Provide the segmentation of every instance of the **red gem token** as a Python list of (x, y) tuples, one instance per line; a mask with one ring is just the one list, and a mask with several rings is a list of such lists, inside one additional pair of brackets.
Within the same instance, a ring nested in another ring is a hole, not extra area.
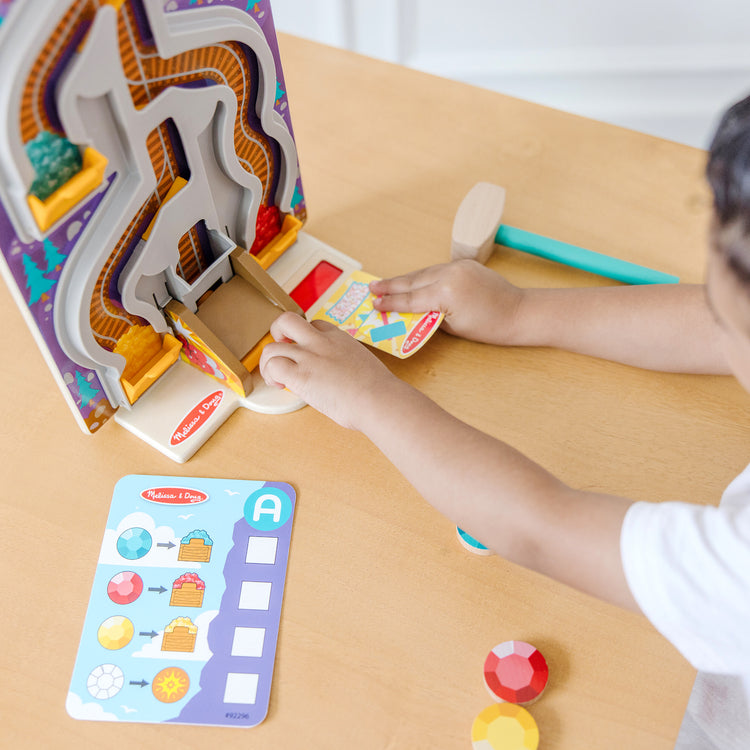
[(496, 646), (487, 656), (484, 666), (484, 677), (485, 683), (492, 696), (497, 700), (523, 705), (535, 701), (545, 689), (548, 678), (548, 666), (542, 654), (534, 646), (522, 641), (507, 641)]
[(117, 574), (110, 579), (107, 589), (108, 596), (114, 602), (118, 604), (128, 604), (133, 602), (139, 597), (143, 590), (143, 582), (141, 578), (137, 573), (130, 571), (124, 571)]

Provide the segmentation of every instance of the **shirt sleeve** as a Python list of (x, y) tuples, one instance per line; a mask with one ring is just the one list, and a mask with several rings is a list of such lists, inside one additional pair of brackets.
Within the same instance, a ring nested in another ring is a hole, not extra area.
[(697, 669), (714, 673), (737, 674), (750, 672), (750, 505), (717, 507), (674, 502), (653, 503), (637, 502), (628, 509), (621, 531), (621, 555), (626, 578), (636, 601), (652, 623), (683, 655)]

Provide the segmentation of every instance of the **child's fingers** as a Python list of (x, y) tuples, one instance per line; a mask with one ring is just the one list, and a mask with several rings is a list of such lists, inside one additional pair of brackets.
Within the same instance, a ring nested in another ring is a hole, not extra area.
[(308, 345), (314, 338), (316, 334), (313, 328), (307, 320), (298, 314), (291, 312), (284, 312), (273, 322), (270, 328), (270, 333), (276, 342), (292, 342), (304, 345)]
[(410, 312), (424, 312), (440, 309), (440, 282), (445, 272), (446, 264), (438, 264), (400, 276), (371, 282), (370, 290), (376, 297), (374, 303), (375, 308), (381, 311)]
[(328, 332), (332, 331), (339, 330), (336, 326), (328, 321), (323, 320), (319, 319), (314, 319), (316, 320), (311, 321), (311, 326), (316, 329), (323, 332)]
[(405, 293), (413, 289), (433, 283), (440, 275), (443, 264), (425, 268), (403, 275), (385, 279), (373, 280), (370, 284), (370, 291), (374, 294), (379, 296)]
[(441, 308), (436, 285), (431, 284), (412, 289), (399, 293), (386, 294), (375, 298), (373, 304), (376, 309), (385, 312), (389, 311), (398, 312), (411, 312), (416, 313), (437, 310), (445, 313)]
[(259, 371), (264, 380), (268, 385), (280, 388), (287, 387), (293, 391), (293, 384), (298, 365), (296, 359), (299, 350), (298, 345), (291, 343), (270, 343), (263, 348), (259, 363)]

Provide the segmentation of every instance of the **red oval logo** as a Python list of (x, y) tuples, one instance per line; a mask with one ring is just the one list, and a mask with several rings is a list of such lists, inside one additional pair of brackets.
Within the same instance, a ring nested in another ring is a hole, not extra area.
[(156, 487), (144, 490), (140, 493), (142, 498), (151, 502), (173, 505), (189, 505), (204, 502), (209, 498), (208, 493), (199, 490), (181, 487)]
[(190, 411), (173, 433), (170, 442), (171, 446), (179, 444), (185, 440), (198, 430), (210, 417), (216, 410), (222, 401), (224, 393), (220, 389), (206, 397)]
[(414, 351), (422, 345), (428, 339), (432, 332), (442, 320), (442, 313), (436, 311), (432, 311), (424, 315), (416, 325), (410, 334), (404, 341), (401, 348), (402, 354), (406, 355)]

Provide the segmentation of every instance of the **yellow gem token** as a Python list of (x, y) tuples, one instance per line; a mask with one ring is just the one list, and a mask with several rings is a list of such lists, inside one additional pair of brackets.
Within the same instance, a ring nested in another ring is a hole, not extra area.
[(537, 750), (539, 741), (539, 733), (536, 723), (530, 713), (522, 707), (515, 704), (505, 702), (490, 706), (482, 711), (476, 718), (472, 727), (471, 737), (474, 750)]
[(97, 633), (97, 637), (100, 644), (105, 648), (111, 650), (117, 650), (122, 648), (130, 642), (134, 634), (134, 628), (133, 624), (127, 617), (121, 616), (114, 616), (105, 620), (100, 626)]

